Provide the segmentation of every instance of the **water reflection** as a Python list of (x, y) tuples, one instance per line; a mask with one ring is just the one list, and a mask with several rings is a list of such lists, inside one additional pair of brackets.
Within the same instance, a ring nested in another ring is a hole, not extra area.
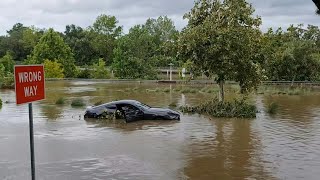
[(120, 131), (126, 132), (144, 130), (148, 130), (155, 127), (158, 128), (162, 128), (164, 129), (170, 126), (172, 126), (180, 122), (178, 121), (168, 121), (164, 120), (150, 121), (139, 121), (131, 123), (127, 123), (123, 120), (119, 119), (112, 120), (100, 119), (85, 119), (87, 125), (88, 125), (94, 128), (109, 128)]
[(41, 111), (41, 115), (46, 117), (49, 120), (56, 120), (60, 118), (61, 118), (63, 111), (63, 107), (59, 107), (52, 105), (43, 105), (41, 106), (40, 107)]
[(214, 136), (209, 138), (204, 138), (193, 140), (190, 146), (192, 147), (190, 152), (188, 165), (184, 169), (186, 176), (192, 179), (236, 179), (259, 179), (263, 177), (266, 179), (272, 179), (272, 177), (264, 168), (260, 158), (259, 157), (260, 143), (257, 134), (251, 130), (252, 120), (235, 120), (215, 119), (211, 121), (214, 128)]

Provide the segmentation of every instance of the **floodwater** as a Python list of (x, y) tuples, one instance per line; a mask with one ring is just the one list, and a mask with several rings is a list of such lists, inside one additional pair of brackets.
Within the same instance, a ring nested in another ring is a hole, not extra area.
[[(114, 83), (98, 83), (82, 81), (63, 81), (59, 82), (47, 82), (47, 100), (34, 103), (34, 118), (36, 169), (37, 179), (46, 180), (103, 180), (110, 179), (149, 180), (194, 179), (198, 180), (229, 179), (320, 179), (320, 95), (309, 96), (259, 95), (253, 99), (260, 111), (256, 119), (247, 120), (231, 119), (218, 119), (195, 115), (183, 115), (180, 122), (158, 121), (144, 121), (126, 124), (121, 121), (87, 121), (83, 119), (84, 108), (71, 108), (70, 101), (76, 97), (83, 97), (88, 106), (100, 100), (104, 102), (119, 99), (135, 99), (153, 106), (166, 107), (173, 102), (181, 105), (186, 104), (193, 105), (210, 98), (210, 94), (183, 94), (172, 91), (168, 93), (145, 91), (159, 87), (175, 89), (174, 85)], [(30, 169), (28, 123), (28, 105), (16, 106), (14, 91), (6, 90), (1, 90), (0, 95), (3, 101), (9, 101), (0, 111), (0, 180), (26, 180), (31, 178)], [(266, 105), (274, 101), (280, 105), (280, 110), (277, 115), (271, 116), (264, 112)], [(54, 105), (55, 100), (62, 96), (67, 98), (67, 104), (63, 106)]]

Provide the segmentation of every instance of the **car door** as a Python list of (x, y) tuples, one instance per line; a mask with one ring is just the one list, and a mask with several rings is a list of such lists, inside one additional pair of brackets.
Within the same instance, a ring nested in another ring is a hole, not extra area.
[(131, 122), (139, 120), (143, 120), (144, 114), (140, 109), (132, 105), (128, 104), (127, 104), (123, 106), (122, 105), (122, 110), (124, 113), (126, 122)]

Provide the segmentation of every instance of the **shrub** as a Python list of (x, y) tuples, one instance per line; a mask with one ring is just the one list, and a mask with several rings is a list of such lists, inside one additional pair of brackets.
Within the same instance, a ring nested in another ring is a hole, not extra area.
[(93, 70), (91, 76), (92, 78), (97, 79), (109, 79), (110, 77), (109, 71), (106, 68), (105, 63), (103, 59), (99, 59), (99, 61), (96, 65), (96, 62), (93, 66)]
[(244, 98), (240, 99), (241, 100), (236, 99), (230, 102), (219, 102), (217, 98), (213, 99), (213, 100), (206, 102), (194, 107), (185, 106), (180, 108), (182, 112), (193, 113), (206, 114), (210, 115), (214, 117), (218, 117), (235, 118), (233, 117), (240, 118), (255, 118), (257, 110), (255, 106), (247, 103), (245, 99)]
[(277, 103), (273, 102), (269, 104), (267, 108), (267, 113), (274, 115), (275, 114), (278, 112), (279, 106)]
[(77, 78), (85, 79), (89, 79), (92, 73), (90, 69), (87, 67), (86, 66), (84, 70), (78, 69), (77, 72)]
[(47, 60), (44, 61), (45, 77), (48, 78), (64, 78), (64, 70), (61, 63), (57, 63), (59, 62), (57, 60), (51, 61), (47, 59)]
[(56, 100), (55, 104), (58, 105), (64, 105), (66, 100), (64, 97), (61, 97), (57, 100)]
[(0, 83), (0, 88), (7, 89), (14, 89), (15, 87), (14, 83), (14, 79), (13, 74), (9, 73), (8, 76), (9, 77), (4, 77), (3, 79)]
[(75, 98), (77, 99), (72, 100), (71, 106), (74, 107), (81, 107), (85, 106), (85, 102), (84, 104), (83, 99), (79, 98)]
[(0, 110), (2, 107), (2, 99), (0, 97)]

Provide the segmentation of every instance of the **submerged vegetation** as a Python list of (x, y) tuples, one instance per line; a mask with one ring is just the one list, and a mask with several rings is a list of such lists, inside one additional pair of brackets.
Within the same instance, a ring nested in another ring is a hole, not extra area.
[(2, 107), (2, 99), (0, 97), (0, 110)]
[(71, 106), (74, 107), (81, 107), (85, 106), (85, 104), (83, 100), (84, 99), (79, 98), (75, 98), (77, 99), (72, 100)]
[(55, 104), (58, 105), (64, 105), (66, 100), (64, 97), (60, 97), (60, 98), (56, 100)]
[(189, 107), (191, 106), (185, 106), (180, 108), (182, 112), (187, 113), (193, 113), (204, 114), (209, 115), (215, 117), (236, 118), (254, 118), (256, 117), (257, 109), (255, 106), (248, 103), (245, 98), (239, 99), (241, 100), (235, 99), (233, 101), (227, 102), (219, 102), (218, 98), (215, 98), (215, 99), (208, 101), (197, 106)]
[(271, 114), (272, 115), (276, 114), (278, 112), (279, 106), (277, 103), (273, 102), (271, 103), (267, 106), (267, 113)]

